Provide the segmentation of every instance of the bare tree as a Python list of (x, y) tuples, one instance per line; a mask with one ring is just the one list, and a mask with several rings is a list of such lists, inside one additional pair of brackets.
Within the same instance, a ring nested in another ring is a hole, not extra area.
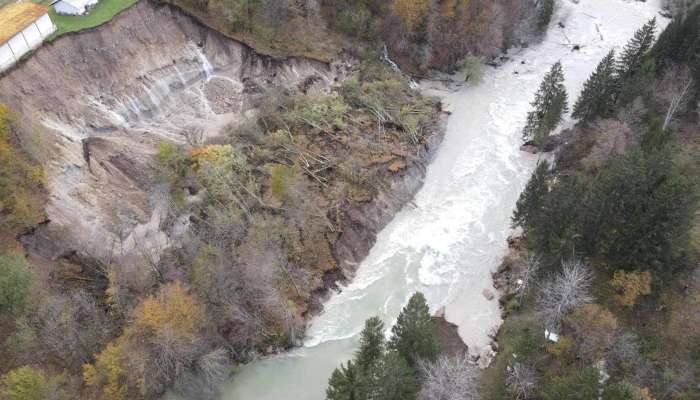
[(674, 119), (679, 110), (684, 107), (689, 99), (692, 87), (694, 82), (691, 73), (687, 67), (675, 67), (669, 72), (663, 82), (667, 82), (669, 88), (668, 91), (670, 97), (669, 102), (669, 106), (664, 119), (663, 130), (666, 130), (669, 125)]
[(539, 270), (540, 264), (540, 259), (537, 255), (533, 254), (528, 254), (523, 260), (522, 267), (521, 265), (522, 270), (519, 275), (519, 289), (518, 298), (521, 300), (527, 293), (533, 281), (535, 276)]
[(41, 305), (36, 313), (38, 328), (37, 333), (47, 353), (61, 360), (64, 366), (75, 368), (90, 360), (91, 356), (103, 346), (112, 331), (104, 313), (90, 296), (83, 292), (79, 292), (66, 295), (60, 294), (49, 297)]
[(184, 378), (178, 384), (175, 389), (180, 394), (185, 398), (193, 400), (206, 400), (215, 398), (223, 386), (228, 376), (228, 370), (230, 366), (229, 357), (228, 353), (225, 349), (217, 348), (201, 356), (195, 363), (186, 373)]
[(418, 398), (421, 400), (469, 400), (478, 398), (478, 385), (479, 369), (470, 358), (468, 354), (464, 353), (463, 354), (451, 357), (445, 355), (441, 356), (434, 362), (427, 362), (419, 361), (419, 368), (423, 380), (423, 384)]
[(562, 261), (562, 270), (543, 283), (540, 288), (540, 293), (537, 303), (539, 311), (543, 316), (545, 321), (545, 327), (550, 331), (559, 329), (561, 320), (564, 315), (585, 304), (590, 303), (593, 299), (589, 293), (590, 288), (593, 276), (589, 268), (579, 259)]
[(530, 398), (535, 388), (536, 382), (536, 373), (533, 367), (526, 364), (516, 363), (513, 365), (507, 367), (506, 374), (506, 390), (515, 400), (524, 400)]

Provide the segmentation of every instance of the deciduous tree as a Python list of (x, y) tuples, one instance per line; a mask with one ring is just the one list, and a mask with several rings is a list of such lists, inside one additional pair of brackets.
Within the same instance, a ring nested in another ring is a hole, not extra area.
[(401, 18), (405, 28), (410, 37), (414, 38), (422, 34), (422, 31), (425, 27), (426, 20), (430, 5), (430, 0), (394, 0), (393, 3), (395, 11)]
[(618, 325), (617, 319), (611, 312), (596, 304), (587, 304), (577, 309), (565, 318), (566, 327), (572, 330), (576, 346), (578, 355), (587, 360), (593, 362), (599, 361), (613, 342), (617, 333)]
[(52, 385), (43, 372), (28, 366), (24, 366), (10, 371), (6, 374), (0, 377), (0, 398), (7, 400), (48, 400), (55, 399), (56, 394)]
[(478, 398), (478, 386), (479, 370), (467, 353), (450, 357), (445, 355), (440, 356), (436, 361), (432, 362), (419, 361), (419, 369), (422, 380), (421, 382), (422, 386), (418, 397), (421, 400), (469, 400)]
[(565, 315), (579, 307), (591, 302), (593, 299), (589, 292), (593, 277), (589, 268), (579, 259), (563, 261), (561, 271), (543, 283), (540, 288), (540, 294), (537, 300), (538, 309), (544, 318), (546, 328), (550, 330), (558, 330), (561, 321)]
[(651, 294), (651, 285), (652, 279), (650, 271), (637, 271), (627, 272), (620, 270), (615, 272), (609, 284), (618, 292), (614, 298), (617, 303), (624, 306), (631, 307), (635, 305), (640, 296)]
[(537, 381), (535, 368), (530, 365), (517, 362), (512, 365), (507, 367), (506, 374), (506, 391), (511, 395), (514, 400), (524, 400), (530, 398), (533, 393), (534, 393)]

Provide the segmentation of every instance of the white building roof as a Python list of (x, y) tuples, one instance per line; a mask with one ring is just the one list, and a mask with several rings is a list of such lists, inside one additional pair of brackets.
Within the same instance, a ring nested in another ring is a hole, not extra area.
[(86, 7), (92, 6), (98, 2), (98, 0), (60, 0), (55, 3), (65, 3), (70, 5), (78, 9), (83, 9)]

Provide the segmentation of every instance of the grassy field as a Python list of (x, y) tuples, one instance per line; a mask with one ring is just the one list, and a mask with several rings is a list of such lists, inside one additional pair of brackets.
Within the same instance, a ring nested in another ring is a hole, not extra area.
[[(58, 29), (53, 38), (60, 36), (67, 33), (74, 32), (95, 27), (110, 21), (115, 16), (124, 10), (134, 5), (139, 0), (101, 0), (86, 16), (76, 16), (58, 15), (53, 8), (51, 8), (50, 15)], [(49, 1), (42, 3), (51, 3)]]
[[(52, 37), (52, 40), (64, 34), (91, 28), (101, 25), (109, 21), (120, 12), (134, 5), (139, 0), (101, 0), (86, 16), (69, 16), (56, 14), (55, 10), (51, 6), (50, 13), (51, 18), (57, 26), (58, 30)], [(35, 3), (42, 4), (49, 7), (51, 0), (34, 0)], [(17, 0), (0, 0), (0, 6), (3, 6)]]

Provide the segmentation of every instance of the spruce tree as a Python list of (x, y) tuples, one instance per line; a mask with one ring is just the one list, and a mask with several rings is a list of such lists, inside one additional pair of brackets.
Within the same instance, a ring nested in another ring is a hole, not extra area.
[(326, 400), (360, 400), (360, 397), (358, 389), (360, 385), (357, 368), (353, 361), (348, 361), (347, 367), (342, 365), (334, 370), (330, 379), (326, 393)]
[(555, 4), (555, 0), (540, 0), (540, 7), (538, 15), (538, 26), (541, 31), (545, 31), (549, 25), (554, 12)]
[(631, 77), (641, 68), (644, 56), (651, 48), (654, 41), (656, 26), (656, 18), (653, 18), (635, 33), (633, 38), (627, 43), (623, 50), (617, 63), (618, 86), (622, 87), (627, 81)]
[(527, 123), (523, 131), (523, 138), (526, 140), (533, 140), (536, 145), (541, 145), (551, 132), (561, 121), (565, 113), (568, 112), (568, 96), (564, 84), (565, 80), (561, 63), (557, 62), (545, 76), (535, 96), (535, 100), (531, 104), (534, 109), (527, 115)]
[(594, 72), (584, 85), (583, 90), (574, 107), (573, 113), (573, 117), (586, 121), (590, 120), (596, 117), (604, 117), (608, 115), (613, 108), (616, 88), (616, 73), (615, 54), (613, 49), (601, 61)]
[(392, 336), (389, 344), (389, 348), (396, 351), (407, 360), (410, 365), (415, 366), (417, 359), (434, 360), (438, 353), (438, 349), (437, 344), (433, 336), (432, 325), (432, 320), (426, 300), (422, 293), (417, 292), (410, 299), (399, 315), (396, 325), (392, 329)]
[(415, 400), (420, 386), (416, 381), (416, 374), (413, 368), (411, 368), (404, 357), (395, 351), (391, 351), (379, 359), (377, 364), (372, 369), (372, 374), (370, 378), (370, 383), (364, 398), (375, 400)]
[(541, 210), (545, 197), (548, 192), (548, 186), (547, 181), (550, 166), (548, 162), (545, 160), (538, 164), (524, 191), (521, 194), (516, 204), (516, 208), (512, 217), (512, 223), (513, 227), (520, 226), (526, 230), (528, 229)]
[(683, 17), (676, 17), (666, 28), (661, 34), (650, 52), (655, 59), (659, 67), (664, 67), (672, 63), (686, 63), (692, 66), (696, 66), (696, 71), (700, 70), (697, 66), (700, 65), (699, 58), (700, 60), (700, 5), (694, 7)]
[(365, 325), (360, 338), (360, 348), (356, 354), (356, 363), (358, 368), (361, 373), (367, 373), (374, 363), (381, 357), (384, 352), (385, 346), (384, 329), (384, 325), (380, 318), (373, 317), (366, 320)]

